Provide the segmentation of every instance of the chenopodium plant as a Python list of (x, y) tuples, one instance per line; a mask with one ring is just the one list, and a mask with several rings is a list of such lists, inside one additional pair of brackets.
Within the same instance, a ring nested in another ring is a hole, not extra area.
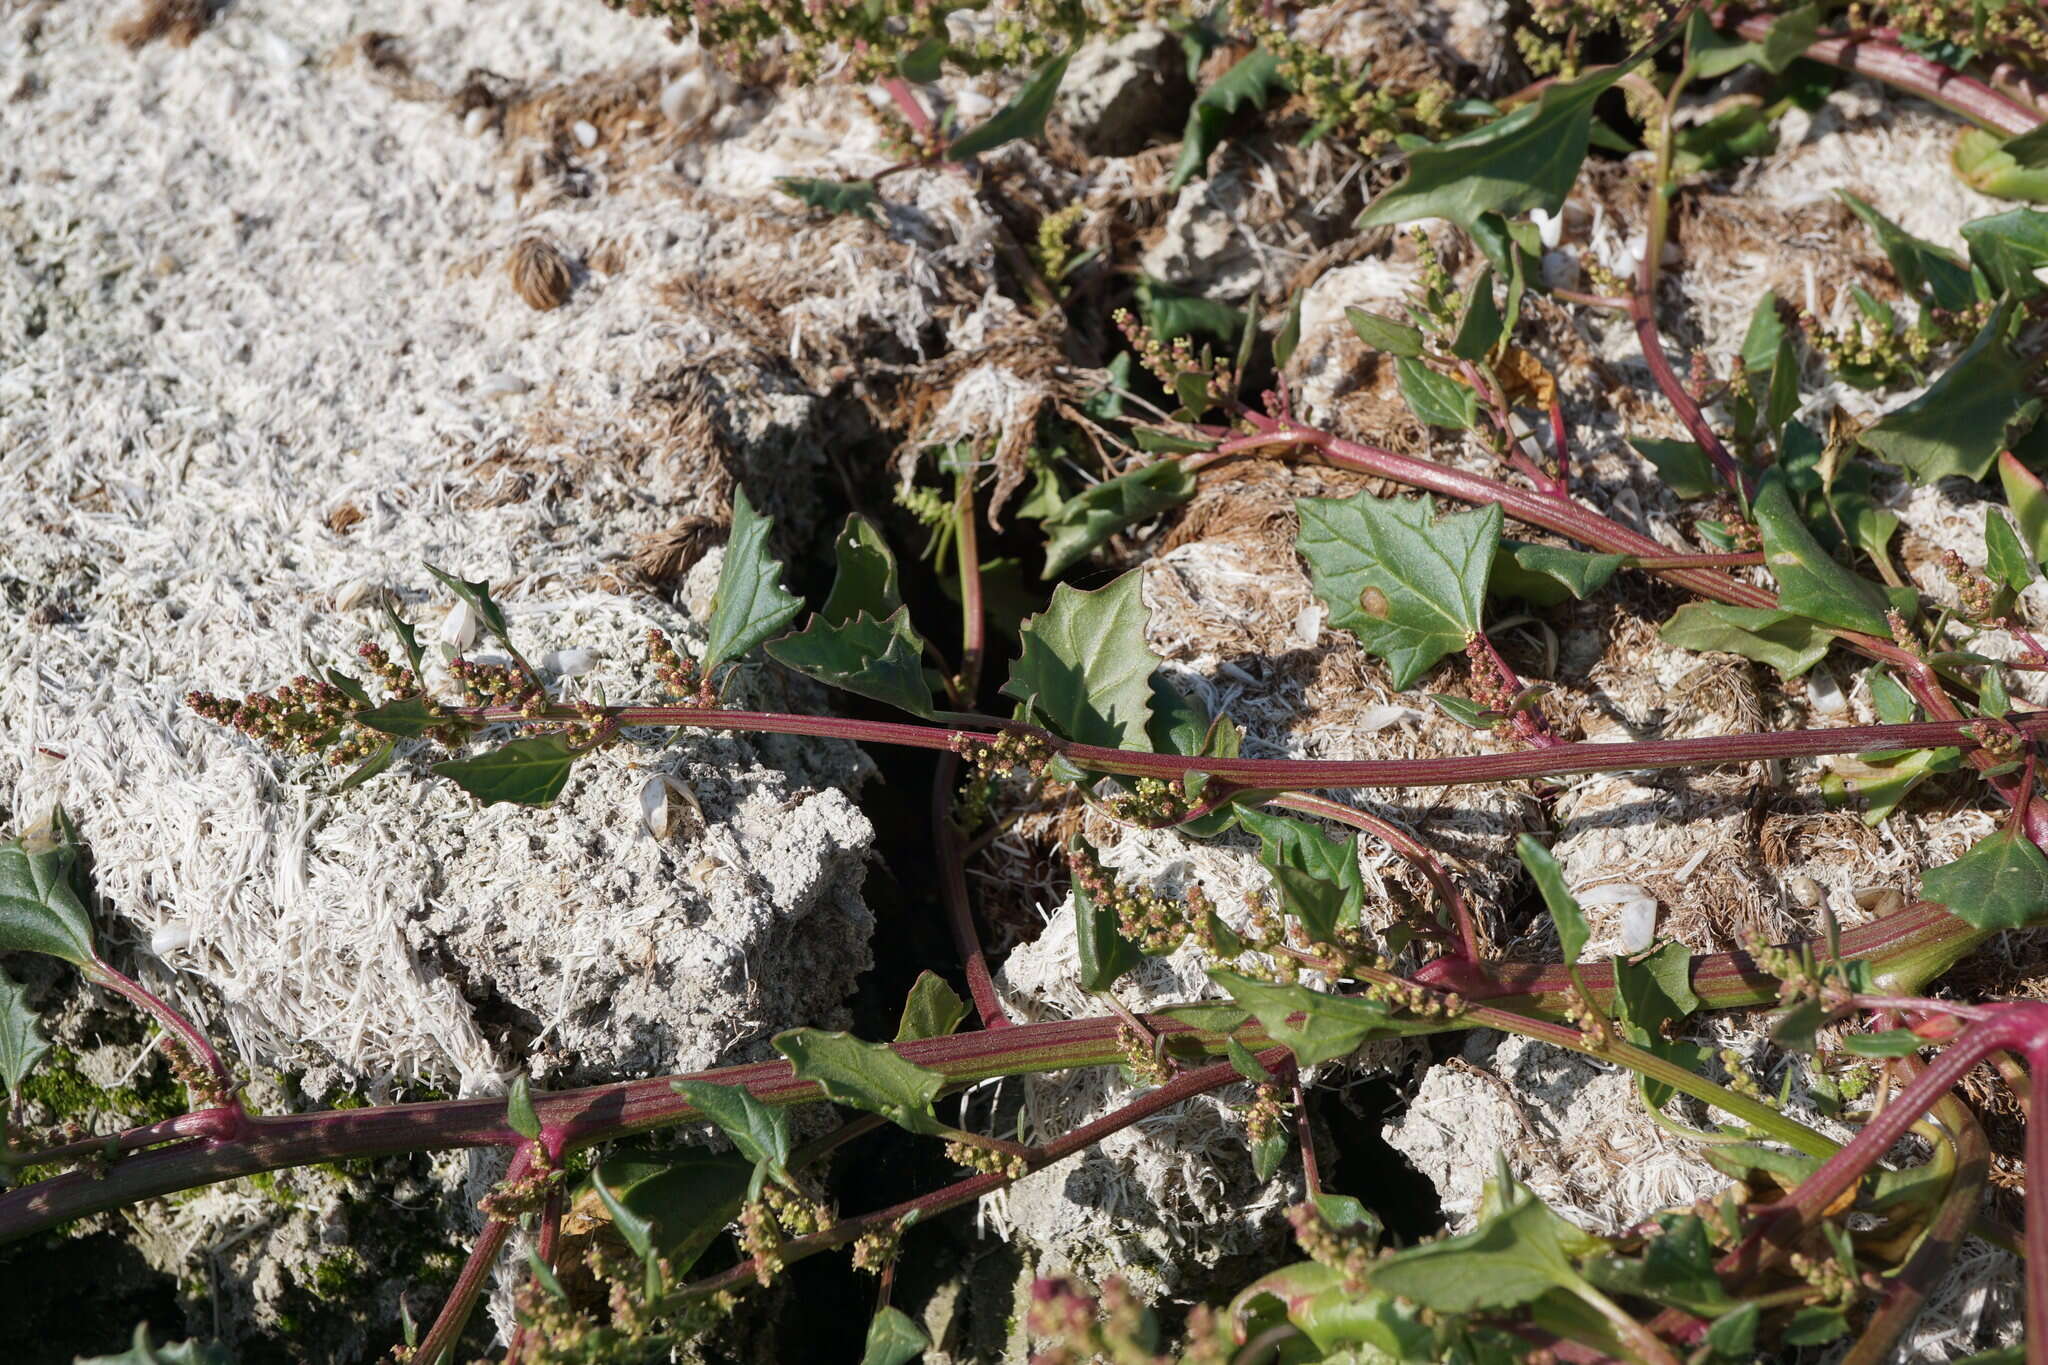
[[(1441, 217), (1468, 236), (1486, 266), (1462, 288), (1425, 254), (1422, 289), (1399, 316), (1351, 315), (1360, 339), (1389, 355), (1417, 418), (1477, 438), (1499, 467), (1477, 473), (1347, 440), (1296, 418), (1283, 386), (1244, 402), (1257, 328), (1228, 360), (1128, 323), (1135, 355), (1179, 406), (1164, 424), (1118, 423), (1136, 452), (1087, 489), (1036, 498), (1052, 576), (1191, 496), (1203, 474), (1235, 459), (1312, 457), (1425, 495), (1301, 500), (1297, 548), (1329, 616), (1408, 688), (1462, 654), (1470, 686), (1433, 701), (1493, 743), (1488, 752), (1400, 761), (1244, 758), (1239, 728), (1172, 686), (1148, 645), (1137, 571), (1089, 591), (1061, 582), (1028, 620), (1000, 689), (1011, 715), (981, 715), (990, 620), (972, 463), (955, 459), (934, 510), (963, 617), (953, 660), (914, 625), (886, 539), (859, 516), (836, 538), (834, 584), (815, 612), (785, 588), (766, 522), (741, 492), (701, 647), (648, 640), (657, 701), (608, 705), (558, 696), (519, 651), (488, 584), (434, 570), (507, 660), (451, 659), (437, 689), (413, 628), (390, 616), (398, 657), (366, 644), (367, 677), (333, 670), (238, 700), (194, 693), (193, 708), (283, 752), (346, 768), (342, 789), (389, 771), (403, 745), (446, 748), (433, 769), (481, 801), (548, 805), (585, 755), (667, 728), (790, 733), (936, 751), (933, 845), (967, 999), (936, 975), (919, 979), (890, 1042), (797, 1028), (772, 1040), (781, 1060), (509, 1098), (273, 1115), (254, 1113), (201, 1030), (105, 963), (95, 946), (84, 854), (66, 820), (0, 847), (0, 948), (56, 955), (155, 1016), (192, 1100), (188, 1115), (117, 1134), (6, 1135), (10, 1166), (63, 1169), (0, 1195), (0, 1238), (207, 1183), (305, 1163), (429, 1148), (498, 1147), (507, 1158), (467, 1264), (431, 1325), (395, 1350), (406, 1361), (446, 1361), (516, 1228), (532, 1230), (511, 1360), (653, 1359), (801, 1259), (842, 1248), (883, 1284), (865, 1358), (902, 1363), (927, 1345), (917, 1324), (888, 1302), (895, 1256), (913, 1228), (1198, 1094), (1243, 1084), (1249, 1159), (1269, 1179), (1299, 1150), (1304, 1198), (1289, 1214), (1304, 1257), (1193, 1316), (1173, 1353), (1124, 1287), (1040, 1282), (1028, 1320), (1051, 1361), (1614, 1359), (1711, 1362), (1851, 1338), (1847, 1360), (1887, 1359), (1966, 1235), (2027, 1253), (2027, 1359), (2048, 1361), (2048, 1202), (2031, 1190), (2022, 1233), (1982, 1215), (1991, 1146), (1955, 1083), (1987, 1057), (2013, 1078), (2048, 1061), (2048, 1004), (1929, 996), (1941, 973), (1996, 933), (2048, 923), (2048, 805), (2037, 791), (2037, 746), (2048, 715), (2015, 702), (2005, 675), (2048, 670), (2013, 606), (2048, 557), (2035, 328), (2048, 215), (2019, 209), (1965, 227), (1975, 333), (1921, 395), (1858, 433), (1800, 423), (1799, 334), (1766, 299), (1728, 379), (1675, 374), (1655, 324), (1663, 208), (1685, 165), (1664, 137), (1639, 274), (1552, 302), (1628, 315), (1657, 385), (1692, 440), (1634, 442), (1679, 497), (1702, 502), (1699, 552), (1675, 552), (1576, 500), (1557, 386), (1516, 338), (1541, 287), (1533, 213), (1557, 213), (1591, 141), (1593, 101), (1626, 80), (1666, 132), (1680, 90), (1749, 61), (1782, 70), (1788, 43), (1718, 33), (1695, 15), (1683, 28), (1678, 73), (1656, 85), (1628, 62), (1561, 83), (1472, 131), (1411, 151), (1409, 177), (1366, 210), (1371, 225)], [(1922, 881), (1922, 898), (1865, 925), (1714, 956), (1653, 939), (1603, 963), (1580, 961), (1591, 932), (1552, 853), (1526, 836), (1516, 849), (1557, 931), (1556, 963), (1493, 958), (1455, 876), (1421, 833), (1317, 793), (1359, 787), (1424, 787), (1829, 755), (1858, 756), (1835, 790), (1880, 821), (1934, 771), (1972, 769), (2004, 814), (1996, 831)], [(1696, 1208), (1652, 1210), (1620, 1236), (1595, 1236), (1560, 1217), (1500, 1166), (1469, 1232), (1395, 1247), (1365, 1200), (1325, 1188), (1306, 1137), (1307, 1070), (1382, 1039), (1474, 1029), (1521, 1035), (1627, 1069), (1657, 1123), (1693, 1138), (1734, 1183)], [(1616, 744), (1569, 743), (1487, 634), (1491, 608), (1592, 596), (1621, 573), (1647, 573), (1695, 595), (1663, 628), (1673, 645), (1738, 654), (1794, 678), (1836, 650), (1865, 658), (1880, 724)], [(1203, 840), (1237, 827), (1255, 837), (1273, 889), (1238, 912), (1124, 883), (1084, 839), (1070, 843), (1080, 984), (1105, 1000), (1099, 1017), (1014, 1022), (993, 985), (963, 870), (977, 836), (1027, 805), (1062, 805)], [(1922, 480), (1999, 470), (2017, 526), (1989, 510), (1984, 565), (1949, 562), (1958, 606), (1934, 611), (1897, 576), (1865, 453)], [(1118, 1064), (1145, 1085), (1133, 1101), (1040, 1144), (973, 1130), (950, 1097), (986, 1078)], [(1837, 1143), (1696, 1041), (1699, 1014), (1771, 1008), (1780, 1046), (1814, 1054), (1856, 1135)], [(818, 1175), (825, 1157), (883, 1123), (941, 1143), (966, 1175), (883, 1209), (838, 1210)], [(727, 709), (724, 683), (758, 657), (904, 713), (901, 721)], [(1215, 998), (1139, 1016), (1113, 993), (1132, 965), (1192, 941), (1210, 958)], [(1368, 907), (1357, 840), (1385, 842), (1432, 888), (1427, 904)], [(1872, 222), (1901, 279), (1935, 306), (1965, 263)], [(0, 1002), (0, 1075), (15, 1095), (44, 1048), (18, 986)], [(652, 1156), (617, 1140), (707, 1122), (726, 1134), (731, 1155)], [(580, 1258), (608, 1294), (598, 1303), (565, 1283), (570, 1208), (610, 1228)], [(860, 1116), (798, 1146), (788, 1109), (826, 1101)], [(1800, 22), (1788, 47), (1846, 65), (1866, 58)], [(735, 1264), (691, 1277), (728, 1227), (738, 1230)], [(1990, 632), (2013, 636), (2021, 657), (2002, 666), (1970, 646)], [(1909, 1131), (1931, 1144), (1921, 1166), (1882, 1164)], [(1298, 301), (1270, 346), (1283, 372), (1299, 333)], [(2027, 1168), (2048, 1170), (2048, 1125), (2028, 1125)], [(1962, 82), (1942, 93), (1992, 109), (1998, 92)], [(1712, 1130), (1670, 1112), (1679, 1094), (1704, 1105)], [(1506, 539), (1508, 520), (1568, 545)], [(602, 1159), (573, 1181), (571, 1156), (596, 1147)], [(1930, 335), (1927, 362), (1958, 344)]]

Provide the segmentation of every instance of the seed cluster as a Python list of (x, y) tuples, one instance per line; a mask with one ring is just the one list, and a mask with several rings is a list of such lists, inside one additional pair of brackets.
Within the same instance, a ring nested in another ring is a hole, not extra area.
[(1355, 1292), (1364, 1289), (1376, 1248), (1365, 1231), (1348, 1229), (1340, 1231), (1329, 1224), (1314, 1203), (1306, 1201), (1289, 1207), (1286, 1213), (1298, 1246), (1312, 1260), (1343, 1274), (1345, 1288)]
[(1020, 1179), (1029, 1172), (1029, 1162), (1022, 1154), (1004, 1152), (958, 1139), (947, 1141), (944, 1151), (948, 1159), (965, 1168), (983, 1174), (998, 1175), (1010, 1180)]
[(250, 693), (240, 701), (197, 690), (187, 693), (186, 705), (200, 716), (237, 730), (278, 752), (294, 755), (311, 755), (327, 745), (358, 710), (365, 709), (334, 684), (302, 675), (268, 693)]
[(649, 628), (646, 637), (647, 652), (657, 681), (664, 691), (676, 698), (700, 706), (712, 705), (714, 700), (708, 675), (702, 675), (695, 660), (679, 652), (665, 633), (655, 628)]

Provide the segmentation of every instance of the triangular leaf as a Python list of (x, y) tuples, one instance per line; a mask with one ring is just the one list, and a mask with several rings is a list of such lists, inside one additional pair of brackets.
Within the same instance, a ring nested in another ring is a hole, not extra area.
[(1103, 588), (1083, 592), (1063, 583), (1055, 588), (1050, 606), (1023, 624), (1023, 648), (1002, 691), (1032, 705), (1060, 735), (1075, 741), (1109, 748), (1146, 749), (1151, 697), (1150, 679), (1159, 662), (1145, 638), (1149, 612), (1142, 601), (1142, 575), (1134, 569)]
[(1962, 355), (1920, 397), (1896, 409), (1859, 435), (1861, 442), (1883, 460), (1907, 469), (1917, 482), (1929, 483), (1950, 475), (1982, 479), (2002, 450), (2032, 419), (2041, 403), (2026, 390), (2027, 367), (2002, 340), (2010, 304), (1997, 310)]
[(838, 625), (817, 614), (802, 632), (766, 642), (766, 654), (785, 666), (832, 686), (881, 701), (922, 718), (933, 716), (932, 694), (923, 670), (924, 642), (909, 624), (908, 607), (900, 607), (884, 622), (862, 613)]
[(755, 1163), (740, 1156), (692, 1151), (654, 1155), (634, 1153), (611, 1156), (592, 1173), (592, 1184), (602, 1183), (618, 1203), (635, 1216), (651, 1224), (653, 1244), (673, 1276), (684, 1276), (738, 1214), (749, 1194)]
[(1296, 546), (1309, 567), (1316, 595), (1328, 606), (1331, 626), (1352, 631), (1367, 650), (1389, 661), (1395, 688), (1406, 688), (1446, 654), (1462, 649), (1480, 626), (1485, 586), (1499, 544), (1503, 513), (1497, 504), (1436, 519), (1430, 499), (1384, 499), (1363, 492), (1347, 500), (1307, 498), (1296, 501), (1301, 524)]
[(721, 664), (742, 656), (783, 629), (800, 611), (803, 603), (780, 585), (782, 566), (766, 546), (772, 522), (754, 511), (743, 487), (734, 492), (732, 524), (707, 627), (708, 639), (702, 666), (707, 675)]
[(1631, 436), (1628, 443), (1651, 462), (1668, 488), (1681, 499), (1711, 496), (1722, 489), (1722, 483), (1714, 466), (1696, 442)]
[(1040, 137), (1072, 54), (1063, 54), (1047, 63), (997, 112), (984, 122), (953, 141), (945, 154), (950, 161), (965, 161), (1014, 140)]
[(1478, 413), (1478, 396), (1474, 390), (1453, 377), (1437, 372), (1421, 361), (1405, 357), (1396, 357), (1395, 364), (1398, 384), (1404, 400), (1418, 419), (1428, 424), (1453, 429), (1465, 429), (1475, 425)]
[(1926, 871), (1921, 882), (1923, 898), (1945, 905), (1950, 912), (1980, 930), (2014, 929), (2048, 921), (2048, 860), (2032, 842), (2015, 830), (2004, 829), (1982, 839), (1955, 862)]
[(931, 1346), (930, 1338), (920, 1326), (900, 1310), (892, 1306), (885, 1306), (878, 1311), (869, 1326), (860, 1365), (904, 1365), (920, 1355)]
[(782, 1032), (771, 1042), (790, 1062), (796, 1077), (817, 1083), (831, 1100), (879, 1114), (913, 1133), (935, 1134), (946, 1131), (933, 1115), (932, 1104), (946, 1084), (943, 1075), (899, 1056), (886, 1045), (862, 1041), (845, 1033), (803, 1028)]
[(782, 1186), (793, 1187), (794, 1183), (787, 1168), (791, 1147), (789, 1114), (784, 1110), (763, 1104), (743, 1086), (731, 1086), (702, 1081), (679, 1080), (672, 1083), (672, 1088), (724, 1133), (750, 1165), (759, 1165)]
[(951, 1035), (967, 1013), (967, 1005), (945, 980), (927, 969), (920, 974), (907, 997), (895, 1041), (902, 1042)]
[(1794, 613), (1775, 609), (1745, 608), (1713, 603), (1689, 603), (1681, 607), (1659, 632), (1664, 642), (1686, 649), (1732, 653), (1771, 666), (1787, 678), (1801, 676), (1825, 655), (1833, 639), (1826, 627)]
[(440, 709), (422, 697), (387, 702), (370, 710), (356, 713), (353, 719), (367, 728), (391, 735), (410, 738), (419, 737), (451, 722), (439, 713)]
[(1587, 150), (1594, 102), (1633, 68), (1635, 60), (1547, 87), (1539, 100), (1475, 130), (1412, 152), (1407, 180), (1381, 195), (1358, 219), (1360, 228), (1400, 223), (1440, 216), (1466, 227), (1490, 211), (1511, 218), (1537, 208), (1554, 214), (1561, 208), (1576, 179)]
[(895, 558), (879, 528), (865, 516), (852, 514), (835, 541), (836, 572), (833, 587), (820, 614), (828, 623), (841, 624), (864, 612), (877, 619), (886, 619), (902, 604)]
[(232, 1357), (225, 1347), (216, 1344), (187, 1341), (173, 1344), (155, 1345), (147, 1323), (135, 1326), (131, 1347), (122, 1354), (75, 1358), (74, 1365), (232, 1365)]
[(565, 787), (578, 753), (563, 735), (551, 734), (510, 741), (492, 750), (464, 759), (450, 760), (433, 765), (432, 771), (453, 781), (485, 805), (502, 802), (541, 807), (551, 804)]
[(1582, 1283), (1573, 1261), (1601, 1247), (1600, 1242), (1550, 1210), (1530, 1191), (1511, 1178), (1502, 1164), (1494, 1185), (1495, 1210), (1469, 1232), (1408, 1248), (1374, 1264), (1371, 1276), (1374, 1287), (1443, 1313), (1462, 1313), (1516, 1307), (1555, 1289), (1573, 1290)]
[(1358, 924), (1364, 899), (1364, 884), (1356, 838), (1332, 839), (1316, 824), (1247, 806), (1238, 811), (1238, 824), (1260, 838), (1260, 863), (1280, 882), (1284, 871), (1333, 887), (1336, 893), (1332, 926)]
[(47, 954), (83, 967), (96, 959), (91, 922), (78, 890), (80, 847), (63, 836), (49, 845), (38, 839), (33, 847), (21, 836), (0, 845), (0, 951), (26, 951)]

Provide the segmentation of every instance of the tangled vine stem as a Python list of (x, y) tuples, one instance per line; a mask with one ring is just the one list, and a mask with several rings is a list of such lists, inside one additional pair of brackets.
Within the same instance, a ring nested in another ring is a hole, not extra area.
[[(247, 1115), (232, 1134), (163, 1133), (162, 1124), (135, 1131), (151, 1140), (181, 1139), (127, 1156), (103, 1170), (73, 1171), (0, 1194), (0, 1242), (22, 1237), (68, 1220), (202, 1185), (297, 1165), (433, 1149), (497, 1146), (516, 1149), (528, 1141), (509, 1125), (503, 1100), (478, 1098), (277, 1116)], [(783, 1106), (821, 1099), (819, 1089), (776, 1061), (536, 1095), (533, 1103), (544, 1129), (563, 1153), (634, 1134), (701, 1120), (701, 1114), (672, 1088), (678, 1079), (744, 1086), (763, 1104)], [(1116, 1064), (1124, 1060), (1121, 1017), (1039, 1022), (891, 1045), (898, 1055), (939, 1072), (950, 1086), (1029, 1072)], [(1868, 961), (1877, 980), (1914, 992), (1987, 937), (1937, 905), (1919, 903), (1839, 935), (1841, 953)], [(1500, 1027), (1584, 1051), (1576, 1030), (1545, 1021), (1575, 998), (1571, 972), (1556, 965), (1491, 963), (1493, 997), (1440, 1027)], [(1691, 987), (1707, 1009), (1754, 1007), (1775, 1002), (1778, 985), (1746, 952), (1696, 957), (1691, 964)], [(1227, 1036), (1163, 1014), (1142, 1016), (1146, 1030), (1174, 1044), (1221, 1052)], [(1580, 986), (1603, 1009), (1616, 998), (1612, 967), (1588, 965), (1576, 969)], [(1231, 1036), (1250, 1048), (1271, 1045), (1262, 1031), (1248, 1024)], [(1663, 1063), (1687, 1093), (1709, 1083)], [(1424, 970), (1416, 980), (1468, 991), (1467, 985)], [(1365, 975), (1396, 983), (1386, 972)]]

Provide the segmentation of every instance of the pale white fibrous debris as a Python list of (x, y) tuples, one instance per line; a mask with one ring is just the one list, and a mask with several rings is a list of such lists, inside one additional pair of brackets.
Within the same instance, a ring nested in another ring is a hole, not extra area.
[(596, 653), (583, 647), (547, 651), (541, 656), (540, 663), (541, 668), (560, 677), (573, 677), (588, 673), (596, 665)]
[(479, 625), (477, 614), (467, 601), (458, 601), (444, 619), (438, 633), (440, 641), (459, 652), (468, 648), (478, 637)]

